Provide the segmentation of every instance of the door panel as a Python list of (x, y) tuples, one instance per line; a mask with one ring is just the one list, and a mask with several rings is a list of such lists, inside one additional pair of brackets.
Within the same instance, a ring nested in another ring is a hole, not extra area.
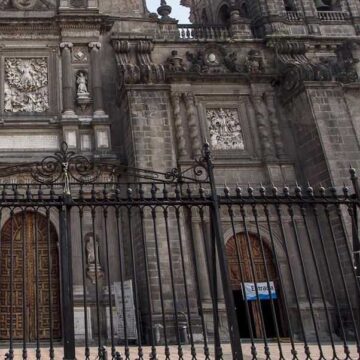
[[(24, 335), (27, 341), (34, 341), (37, 337), (37, 324), (40, 339), (48, 339), (50, 335), (50, 305), (49, 286), (51, 286), (53, 333), (54, 338), (61, 338), (60, 290), (59, 277), (59, 264), (57, 244), (57, 236), (53, 225), (42, 215), (29, 212), (15, 215), (6, 222), (1, 232), (0, 257), (1, 261), (0, 272), (0, 339), (10, 339), (10, 313), (11, 303), (10, 294), (12, 289), (13, 313), (13, 339), (23, 339)], [(13, 239), (13, 282), (11, 286), (11, 239)], [(48, 240), (50, 245), (50, 259), (48, 255)], [(36, 311), (37, 304), (39, 317), (37, 322)], [(38, 286), (36, 289), (36, 275), (38, 275)], [(23, 315), (25, 305), (25, 319)], [(36, 257), (36, 247), (38, 251)]]

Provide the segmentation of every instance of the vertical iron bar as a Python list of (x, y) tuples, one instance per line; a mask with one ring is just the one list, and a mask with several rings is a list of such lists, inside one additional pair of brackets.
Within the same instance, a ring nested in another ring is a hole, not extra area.
[(141, 316), (139, 306), (138, 290), (137, 277), (137, 272), (135, 254), (135, 247), (133, 235), (133, 231), (132, 206), (128, 206), (128, 225), (129, 229), (130, 247), (132, 267), (133, 286), (134, 300), (135, 312), (137, 328), (137, 332), (138, 352), (139, 359), (143, 359), (143, 353), (141, 336)]
[(48, 208), (46, 209), (47, 231), (47, 239), (48, 261), (48, 284), (49, 288), (48, 292), (49, 302), (49, 323), (50, 343), (49, 356), (51, 360), (54, 359), (53, 333), (53, 315), (52, 310), (53, 306), (52, 295), (52, 261), (51, 242), (51, 238), (50, 209)]
[(79, 208), (80, 231), (80, 239), (81, 251), (82, 273), (83, 295), (84, 316), (85, 336), (85, 360), (89, 360), (90, 358), (89, 340), (88, 327), (88, 314), (87, 309), (88, 311), (87, 300), (87, 294), (86, 275), (86, 271), (85, 266), (86, 268), (85, 257), (86, 257), (85, 250), (84, 238), (83, 219), (84, 211), (83, 207)]
[(70, 214), (71, 208), (70, 204), (71, 200), (68, 196), (59, 200), (63, 203), (59, 208), (60, 237), (61, 271), (62, 286), (63, 326), (64, 352), (64, 356), (63, 360), (76, 360), (75, 355), (75, 345), (74, 322), (73, 286), (72, 268), (71, 229), (71, 223)]
[[(343, 285), (345, 292), (345, 294), (349, 308), (349, 312), (351, 317), (355, 335), (355, 338), (357, 345), (358, 352), (360, 352), (360, 345), (359, 334), (357, 325), (354, 313), (352, 306), (350, 295), (346, 281), (343, 267), (341, 263), (341, 259), (338, 246), (336, 240), (335, 232), (334, 230), (332, 221), (331, 221), (329, 208), (327, 204), (325, 204), (325, 211), (328, 222), (330, 228), (332, 241), (335, 249), (336, 258), (337, 260)], [(342, 227), (342, 233), (344, 237), (344, 241), (347, 243), (347, 240), (345, 228), (343, 226), (343, 222), (341, 216), (341, 211), (339, 206), (337, 203), (336, 208), (337, 215)], [(359, 292), (359, 285), (355, 277), (355, 285)], [(348, 249), (348, 245), (345, 243), (345, 248)], [(352, 259), (350, 256), (349, 260), (352, 261)], [(353, 273), (353, 266), (351, 265)]]
[(194, 341), (192, 323), (192, 318), (189, 301), (189, 294), (188, 290), (186, 270), (184, 256), (183, 240), (180, 221), (180, 211), (179, 207), (175, 207), (175, 212), (178, 232), (180, 252), (181, 267), (182, 269), (184, 288), (186, 304), (187, 315), (188, 319), (189, 330), (191, 350), (192, 360), (196, 360), (196, 350), (194, 345)]
[(116, 213), (117, 235), (118, 240), (119, 258), (119, 264), (121, 288), (122, 307), (123, 321), (124, 334), (125, 348), (125, 358), (128, 360), (130, 359), (129, 342), (128, 343), (127, 325), (126, 313), (125, 300), (124, 286), (123, 263), (123, 255), (124, 249), (122, 244), (123, 242), (121, 238), (120, 229), (120, 211), (119, 207), (116, 207)]
[(312, 258), (314, 263), (316, 275), (319, 283), (320, 290), (325, 312), (326, 320), (329, 332), (330, 340), (333, 353), (333, 359), (337, 359), (336, 349), (332, 332), (330, 317), (328, 306), (325, 297), (325, 292), (320, 272), (320, 270), (315, 251), (313, 244), (313, 240), (309, 228), (308, 221), (306, 215), (305, 203), (301, 201), (301, 213), (305, 227), (307, 240), (310, 246), (310, 250)]
[(272, 251), (274, 257), (277, 274), (279, 278), (280, 286), (283, 298), (286, 318), (289, 334), (291, 346), (291, 352), (293, 360), (297, 360), (298, 359), (297, 355), (297, 351), (295, 346), (294, 335), (290, 318), (289, 310), (287, 301), (287, 297), (285, 291), (283, 276), (281, 270), (276, 247), (273, 233), (270, 220), (270, 213), (267, 204), (264, 204), (264, 211), (265, 215), (271, 243)]
[(91, 210), (92, 222), (93, 244), (94, 253), (95, 269), (95, 285), (96, 307), (97, 328), (98, 332), (98, 356), (100, 360), (104, 360), (103, 357), (103, 351), (101, 335), (102, 331), (101, 332), (100, 311), (100, 306), (98, 276), (98, 260), (99, 262), (98, 255), (98, 246), (96, 238), (95, 222), (96, 216), (96, 207), (92, 206)]
[(213, 165), (210, 154), (209, 146), (207, 143), (204, 148), (204, 159), (208, 173), (211, 190), (211, 209), (214, 232), (218, 253), (219, 263), (225, 300), (226, 306), (229, 330), (233, 357), (234, 360), (242, 360), (243, 358), (239, 332), (235, 311), (234, 301), (229, 279), (227, 260), (226, 258), (224, 241), (219, 210), (220, 206), (216, 188), (216, 184), (213, 169)]
[(158, 275), (159, 287), (161, 305), (162, 317), (164, 337), (165, 347), (165, 356), (166, 360), (170, 360), (170, 353), (168, 341), (167, 325), (166, 318), (165, 307), (163, 295), (163, 290), (162, 277), (160, 263), (160, 258), (158, 238), (157, 229), (156, 219), (157, 219), (156, 211), (156, 207), (152, 207), (151, 210), (152, 217), (153, 223), (154, 237), (155, 243), (156, 259)]
[(168, 252), (169, 259), (170, 275), (173, 303), (174, 312), (175, 318), (175, 327), (176, 325), (175, 333), (178, 346), (178, 355), (179, 359), (183, 359), (183, 352), (180, 339), (178, 315), (178, 307), (176, 293), (174, 275), (173, 262), (172, 257), (171, 244), (168, 219), (169, 215), (167, 207), (163, 207), (163, 215), (164, 215), (166, 235)]
[(314, 311), (313, 306), (313, 302), (311, 293), (309, 283), (308, 277), (306, 273), (306, 269), (304, 261), (303, 253), (301, 249), (299, 236), (297, 228), (294, 217), (295, 216), (293, 206), (289, 200), (288, 202), (288, 210), (290, 217), (293, 231), (298, 254), (305, 287), (307, 299), (309, 303), (310, 311), (314, 327), (317, 344), (319, 348), (320, 354), (320, 359), (325, 359), (324, 357), (323, 350), (319, 335), (318, 328)]
[(192, 209), (190, 206), (187, 210), (188, 210), (188, 219), (187, 223), (190, 224), (189, 228), (190, 236), (191, 248), (192, 256), (192, 260), (194, 264), (195, 277), (197, 297), (197, 301), (199, 312), (201, 319), (202, 329), (204, 341), (204, 350), (205, 360), (210, 360), (210, 356), (209, 352), (208, 341), (205, 322), (204, 313), (201, 296), (200, 292), (199, 277), (199, 266), (196, 254), (195, 247), (195, 241), (192, 226), (190, 226), (193, 224)]
[(208, 254), (212, 265), (211, 269), (213, 273), (209, 276), (213, 285), (212, 303), (213, 307), (213, 314), (214, 342), (215, 358), (221, 360), (223, 359), (223, 353), (220, 334), (219, 304), (218, 291), (219, 285), (218, 287), (217, 264), (217, 255), (216, 247), (215, 232), (213, 222), (212, 213), (210, 213), (210, 222), (211, 226), (210, 231), (210, 248)]
[[(152, 301), (150, 284), (149, 271), (148, 256), (146, 236), (144, 225), (144, 208), (140, 206), (139, 210), (140, 214), (141, 236), (144, 262), (145, 274), (146, 292), (148, 304), (148, 309), (150, 328), (150, 335), (151, 349), (150, 360), (157, 360), (157, 355), (154, 330), (153, 326), (153, 322)], [(140, 189), (140, 194), (142, 194), (143, 189)]]
[[(261, 254), (264, 265), (266, 280), (269, 295), (270, 299), (271, 311), (274, 324), (275, 328), (277, 342), (279, 350), (280, 359), (284, 359), (284, 357), (280, 337), (279, 327), (275, 308), (273, 296), (271, 290), (270, 283), (270, 279), (269, 272), (265, 255), (265, 251), (263, 241), (261, 235), (259, 223), (258, 218), (258, 212), (256, 204), (252, 204), (253, 215), (254, 217), (258, 240), (260, 244)], [(270, 357), (270, 351), (268, 355)]]
[(26, 234), (25, 230), (26, 224), (26, 210), (22, 211), (22, 225), (21, 229), (22, 247), (23, 256), (22, 257), (22, 261), (23, 271), (22, 275), (23, 277), (22, 281), (23, 307), (22, 311), (23, 313), (23, 343), (22, 358), (26, 360), (28, 355), (27, 350), (27, 341), (26, 337), (27, 319), (27, 313), (26, 309), (27, 305), (26, 303), (27, 299), (26, 286), (26, 280), (27, 274), (26, 267), (28, 263), (27, 259), (26, 248)]
[(340, 328), (343, 341), (344, 353), (346, 355), (346, 359), (350, 359), (350, 352), (346, 337), (343, 321), (340, 311), (339, 303), (336, 295), (333, 277), (330, 266), (330, 262), (328, 258), (326, 249), (325, 244), (325, 239), (320, 222), (318, 211), (315, 203), (312, 203), (313, 212), (316, 221), (316, 225), (317, 231), (319, 235), (322, 252), (323, 252), (325, 261), (327, 278), (329, 278), (331, 291), (334, 301), (335, 305), (336, 313), (339, 319), (340, 324)]
[(14, 232), (14, 209), (11, 209), (10, 214), (11, 227), (10, 242), (10, 334), (9, 359), (13, 359), (14, 357), (13, 336), (13, 285), (14, 275), (13, 262)]
[(112, 359), (115, 359), (116, 353), (115, 343), (114, 336), (113, 312), (112, 301), (111, 280), (110, 269), (109, 248), (108, 233), (108, 209), (107, 207), (103, 207), (104, 226), (105, 230), (105, 241), (106, 263), (107, 280), (108, 294), (109, 309), (110, 325), (111, 347), (111, 353)]
[(299, 315), (301, 333), (303, 337), (305, 354), (306, 356), (306, 360), (311, 360), (311, 354), (307, 338), (305, 331), (304, 324), (301, 312), (301, 309), (299, 301), (299, 296), (296, 284), (295, 283), (294, 271), (292, 265), (288, 244), (288, 241), (285, 232), (281, 211), (281, 204), (278, 197), (277, 200), (279, 201), (275, 203), (275, 207), (280, 227), (281, 236), (283, 241), (285, 253), (289, 270), (292, 285), (295, 297), (296, 308)]
[(38, 241), (39, 243), (38, 235), (39, 237), (38, 226), (38, 209), (35, 209), (34, 215), (35, 219), (35, 224), (34, 228), (35, 234), (35, 282), (36, 286), (35, 293), (36, 298), (35, 305), (36, 327), (36, 359), (38, 360), (41, 358), (40, 335), (40, 330), (39, 307), (40, 300), (39, 293), (39, 246)]
[[(268, 344), (267, 336), (266, 331), (261, 304), (257, 283), (256, 271), (254, 261), (252, 248), (249, 234), (248, 229), (246, 217), (246, 210), (243, 203), (240, 206), (240, 210), (246, 241), (248, 252), (250, 263), (251, 273), (254, 284), (256, 299), (257, 305), (259, 309), (261, 326), (262, 331), (263, 335), (264, 347), (264, 353), (267, 360), (271, 359), (270, 358), (270, 352)], [(246, 292), (244, 288), (244, 294), (246, 297)]]
[(236, 253), (237, 260), (239, 265), (240, 281), (240, 286), (242, 290), (244, 299), (245, 307), (245, 311), (246, 319), (250, 337), (251, 345), (251, 352), (254, 359), (257, 355), (256, 348), (254, 341), (254, 337), (250, 312), (248, 300), (244, 290), (244, 286), (243, 285), (245, 281), (244, 276), (244, 271), (241, 263), (243, 257), (242, 253), (241, 246), (239, 246), (239, 242), (237, 240), (237, 235), (235, 227), (234, 218), (234, 211), (231, 205), (228, 206), (228, 211), (230, 219), (232, 231), (235, 243)]

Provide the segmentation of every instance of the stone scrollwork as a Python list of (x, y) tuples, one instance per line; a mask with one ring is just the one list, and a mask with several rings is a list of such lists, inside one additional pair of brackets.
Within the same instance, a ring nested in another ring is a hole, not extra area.
[(5, 58), (5, 73), (4, 96), (4, 111), (13, 113), (20, 112), (32, 112), (39, 113), (47, 111), (49, 108), (48, 95), (48, 64), (46, 58)]
[(214, 150), (244, 150), (244, 143), (242, 130), (239, 117), (238, 110), (234, 108), (224, 109), (226, 108), (212, 108), (206, 110), (206, 115), (210, 136), (210, 141), (211, 145)]

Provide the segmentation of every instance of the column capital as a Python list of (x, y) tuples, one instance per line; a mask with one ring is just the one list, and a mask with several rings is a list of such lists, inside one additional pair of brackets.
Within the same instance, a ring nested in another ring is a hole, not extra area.
[(100, 50), (101, 48), (101, 43), (99, 42), (90, 42), (88, 45), (89, 48), (93, 50), (96, 49)]
[(60, 48), (63, 49), (67, 48), (69, 49), (73, 48), (73, 43), (69, 42), (63, 42), (61, 43), (60, 44)]

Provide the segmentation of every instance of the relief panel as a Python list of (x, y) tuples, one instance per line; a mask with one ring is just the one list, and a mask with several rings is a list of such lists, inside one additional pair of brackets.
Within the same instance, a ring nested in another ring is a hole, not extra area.
[(46, 57), (36, 58), (9, 58), (5, 58), (4, 85), (4, 111), (7, 113), (17, 113), (21, 112), (34, 113), (45, 113), (49, 108), (48, 79), (48, 63)]
[(210, 136), (210, 141), (211, 145), (214, 150), (244, 150), (243, 132), (241, 127), (238, 109), (234, 108), (208, 108), (206, 111), (207, 124)]
[(56, 0), (0, 0), (0, 10), (22, 10), (20, 11), (27, 10), (45, 10), (54, 9), (56, 4)]

